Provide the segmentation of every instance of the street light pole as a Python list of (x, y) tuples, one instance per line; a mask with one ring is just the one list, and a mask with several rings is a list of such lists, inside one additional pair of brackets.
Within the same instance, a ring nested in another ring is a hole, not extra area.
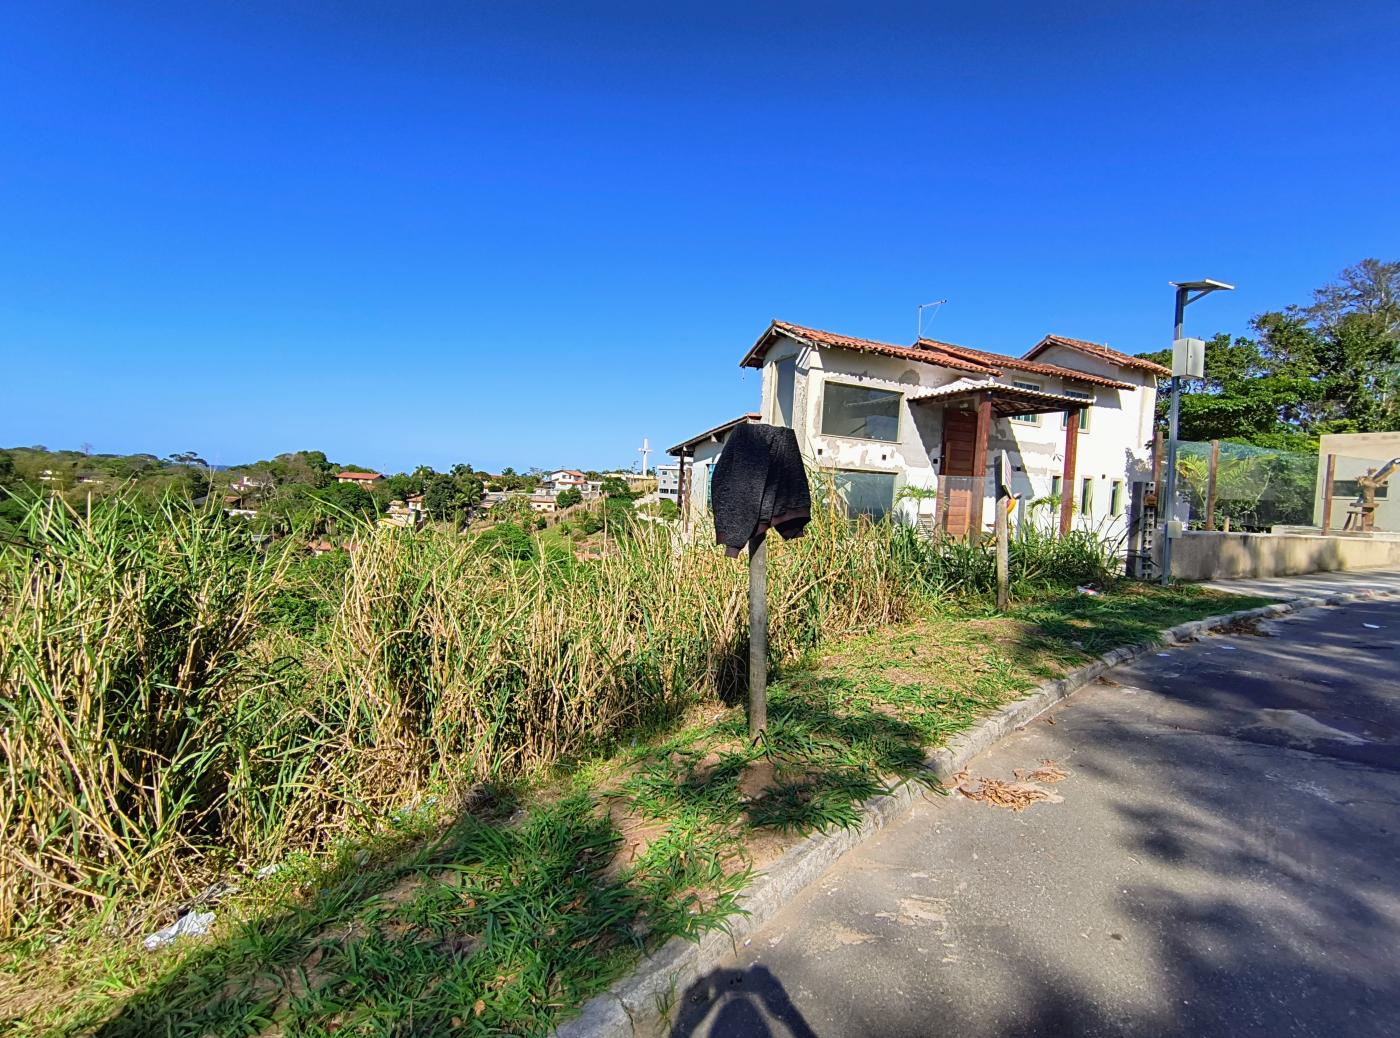
[(1162, 569), (1161, 582), (1164, 587), (1170, 583), (1172, 552), (1174, 540), (1172, 526), (1175, 516), (1180, 397), (1182, 375), (1177, 355), (1186, 352), (1178, 350), (1177, 346), (1184, 338), (1184, 315), (1186, 306), (1217, 290), (1233, 290), (1234, 286), (1209, 279), (1171, 284), (1176, 288), (1173, 341), (1173, 373), (1171, 381), (1171, 400), (1169, 418), (1163, 535), (1162, 542)]

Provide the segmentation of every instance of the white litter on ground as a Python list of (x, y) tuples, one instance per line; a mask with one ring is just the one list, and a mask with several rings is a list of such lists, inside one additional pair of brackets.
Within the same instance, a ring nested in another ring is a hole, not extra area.
[(146, 950), (153, 951), (170, 944), (182, 937), (203, 936), (208, 934), (215, 920), (215, 914), (211, 912), (190, 912), (181, 917), (174, 923), (144, 938), (143, 945)]
[(1170, 657), (1170, 653), (1166, 652), (1159, 652), (1156, 656), (1163, 657)]
[(259, 868), (254, 875), (254, 879), (261, 880), (266, 879), (277, 873), (282, 866), (278, 863), (272, 863)]
[(1363, 627), (1376, 630), (1381, 629), (1381, 625), (1378, 625), (1370, 623), (1363, 623)]

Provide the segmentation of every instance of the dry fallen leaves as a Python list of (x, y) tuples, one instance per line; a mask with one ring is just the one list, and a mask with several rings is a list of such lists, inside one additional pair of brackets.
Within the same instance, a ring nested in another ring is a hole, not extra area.
[(974, 778), (965, 770), (955, 776), (957, 791), (969, 799), (995, 806), (1007, 808), (1017, 812), (1023, 811), (1033, 803), (1039, 801), (1058, 801), (1059, 797), (1033, 784), (1024, 782), (1007, 782), (1003, 780), (981, 776)]
[(1039, 767), (1028, 773), (1021, 769), (1016, 769), (1012, 772), (1017, 780), (1052, 784), (1062, 781), (1069, 776), (1068, 772), (1055, 761), (1051, 759), (1042, 759)]

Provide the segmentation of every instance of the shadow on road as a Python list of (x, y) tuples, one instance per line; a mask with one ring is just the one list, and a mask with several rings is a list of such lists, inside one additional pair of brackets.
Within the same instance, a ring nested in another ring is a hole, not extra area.
[(680, 1013), (670, 1034), (672, 1038), (816, 1038), (815, 1033), (791, 1000), (785, 988), (773, 973), (764, 966), (756, 964), (745, 969), (717, 969), (699, 979), (689, 987), (683, 996)]

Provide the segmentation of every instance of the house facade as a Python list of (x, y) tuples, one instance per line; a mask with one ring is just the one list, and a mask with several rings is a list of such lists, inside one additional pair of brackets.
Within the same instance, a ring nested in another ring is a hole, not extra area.
[(585, 496), (589, 495), (590, 482), (583, 472), (575, 470), (555, 470), (541, 479), (539, 485), (539, 493), (557, 497), (563, 490), (575, 489)]
[(655, 465), (654, 471), (657, 482), (657, 494), (660, 499), (669, 500), (679, 505), (679, 498), (680, 486), (679, 482), (680, 472), (680, 463), (675, 463)]
[(373, 472), (343, 471), (336, 475), (337, 483), (349, 483), (362, 485), (368, 490), (384, 481), (385, 477), (381, 473)]
[[(958, 535), (989, 528), (992, 518), (990, 474), (998, 452), (1006, 453), (1012, 492), (1019, 498), (1019, 521), (1044, 513), (1047, 522), (1112, 531), (1124, 530), (1132, 482), (1150, 479), (1149, 446), (1154, 420), (1157, 376), (1170, 373), (1158, 365), (1085, 340), (1048, 335), (1019, 358), (926, 339), (905, 347), (774, 321), (744, 357), (741, 365), (762, 370), (760, 421), (794, 428), (804, 459), (854, 513), (882, 516), (895, 511), (906, 521)], [(686, 514), (702, 514), (698, 471)], [(699, 467), (694, 439), (677, 447), (687, 449)]]
[(683, 520), (689, 525), (701, 522), (708, 513), (710, 504), (710, 478), (730, 432), (737, 426), (746, 422), (762, 420), (758, 411), (737, 417), (667, 449), (667, 453), (677, 459), (677, 501), (680, 506)]

